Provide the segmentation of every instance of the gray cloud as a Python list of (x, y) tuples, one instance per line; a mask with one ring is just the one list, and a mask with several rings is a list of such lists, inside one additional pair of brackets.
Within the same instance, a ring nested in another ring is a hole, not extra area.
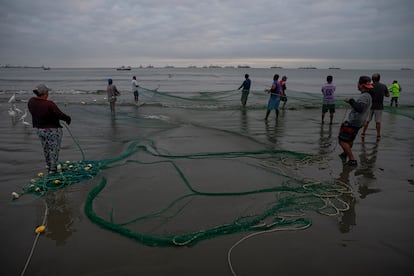
[(118, 66), (123, 64), (134, 66), (149, 63), (162, 65), (167, 63), (190, 64), (222, 63), (249, 64), (253, 66), (266, 66), (278, 61), (288, 66), (289, 62), (328, 61), (340, 61), (363, 59), (375, 66), (392, 62), (397, 66), (412, 66), (414, 59), (413, 49), (414, 3), (410, 0), (389, 1), (385, 0), (316, 0), (312, 1), (302, 0), (281, 1), (271, 0), (245, 1), (218, 0), (198, 1), (186, 0), (114, 1), (96, 0), (85, 1), (41, 0), (34, 1), (2, 0), (0, 14), (0, 64), (67, 66)]

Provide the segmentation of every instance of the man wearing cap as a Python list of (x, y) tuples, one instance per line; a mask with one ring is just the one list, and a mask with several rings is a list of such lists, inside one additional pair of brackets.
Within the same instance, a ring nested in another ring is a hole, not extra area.
[(71, 121), (71, 117), (62, 112), (53, 101), (48, 100), (49, 87), (44, 84), (39, 84), (33, 91), (37, 97), (32, 97), (28, 103), (28, 108), (32, 116), (32, 123), (35, 130), (41, 141), (46, 162), (46, 166), (51, 173), (56, 172), (60, 148), (63, 132), (60, 124), (60, 120), (64, 121), (69, 125)]
[[(346, 165), (351, 166), (357, 166), (357, 162), (354, 157), (352, 150), (353, 142), (358, 133), (359, 129), (363, 126), (369, 114), (372, 103), (372, 98), (370, 94), (373, 87), (371, 83), (371, 79), (367, 76), (360, 76), (358, 83), (358, 89), (361, 93), (360, 97), (356, 100), (347, 98), (345, 98), (345, 102), (349, 103), (352, 108), (348, 116), (348, 120), (343, 123), (342, 124), (339, 132), (338, 141), (344, 152), (339, 155)], [(347, 158), (350, 159), (346, 162)]]

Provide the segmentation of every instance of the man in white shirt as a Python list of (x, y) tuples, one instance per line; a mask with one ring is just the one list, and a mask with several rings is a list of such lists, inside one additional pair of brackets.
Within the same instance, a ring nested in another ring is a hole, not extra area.
[(138, 90), (139, 85), (137, 83), (136, 76), (133, 76), (131, 84), (132, 86), (132, 91), (134, 95), (135, 104), (138, 105), (138, 99), (139, 95)]

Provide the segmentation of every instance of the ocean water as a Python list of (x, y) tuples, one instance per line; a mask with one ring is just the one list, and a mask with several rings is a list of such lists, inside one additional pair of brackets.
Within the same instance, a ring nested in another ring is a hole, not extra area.
[[(371, 75), (376, 70), (339, 70), (317, 69), (275, 69), (245, 68), (134, 68), (130, 71), (117, 71), (112, 68), (81, 68), (77, 69), (59, 68), (48, 70), (44, 70), (37, 68), (0, 68), (0, 102), (3, 102), (14, 93), (23, 101), (32, 96), (32, 89), (39, 83), (47, 83), (52, 89), (51, 98), (59, 99), (58, 95), (64, 97), (64, 101), (73, 103), (84, 102), (92, 103), (95, 99), (99, 103), (105, 96), (107, 78), (112, 78), (124, 97), (119, 97), (119, 103), (127, 103), (132, 101), (130, 82), (133, 75), (137, 76), (139, 85), (149, 90), (155, 90), (159, 92), (186, 98), (198, 98), (200, 93), (217, 92), (235, 92), (244, 79), (244, 74), (248, 73), (252, 81), (252, 93), (249, 97), (250, 104), (261, 105), (266, 103), (267, 97), (261, 97), (263, 90), (271, 86), (273, 75), (277, 73), (281, 76), (287, 75), (288, 96), (302, 98), (309, 94), (311, 98), (320, 99), (320, 90), (328, 74), (333, 75), (337, 89), (336, 93), (337, 99), (358, 94), (356, 84), (360, 75)], [(394, 80), (398, 80), (403, 89), (400, 98), (400, 105), (414, 105), (414, 70), (388, 70), (379, 72), (382, 76), (381, 81), (388, 86)], [(236, 93), (235, 97), (229, 100), (236, 99), (240, 95)], [(154, 95), (149, 95), (154, 102)], [(147, 90), (143, 89), (143, 97)], [(238, 104), (236, 100), (233, 104)]]
[[(340, 102), (343, 97), (357, 96), (356, 81), (360, 75), (371, 75), (369, 71), (355, 70), (242, 69), (236, 68), (158, 68), (117, 71), (113, 69), (54, 69), (47, 71), (38, 69), (0, 68), (0, 181), (2, 188), (0, 195), (0, 240), (3, 250), (0, 275), (16, 275), (21, 273), (31, 248), (36, 248), (25, 275), (231, 275), (230, 266), (240, 275), (392, 275), (411, 275), (414, 271), (412, 234), (414, 230), (413, 183), (413, 76), (411, 71), (381, 71), (384, 84), (397, 79), (403, 87), (398, 110), (386, 108), (382, 122), (382, 138), (377, 140), (372, 122), (364, 141), (358, 136), (352, 148), (359, 164), (357, 168), (344, 167), (338, 155), (341, 151), (337, 141), (338, 130), (349, 109)], [(64, 187), (54, 186), (44, 195), (22, 192), (40, 172), (45, 172), (40, 142), (30, 125), (22, 124), (22, 120), (9, 116), (8, 112), (13, 104), (23, 112), (35, 86), (43, 81), (53, 89), (49, 96), (66, 113), (72, 117), (72, 123), (65, 128), (59, 160), (73, 162), (83, 161), (99, 167), (98, 173), (83, 181)], [(276, 121), (273, 112), (266, 123), (263, 119), (269, 95), (262, 90), (270, 87), (274, 73), (288, 76), (288, 104)], [(338, 108), (332, 125), (320, 124), (321, 86), (328, 74), (332, 74), (337, 85)], [(106, 79), (111, 77), (122, 93), (117, 102), (116, 115), (111, 117), (106, 98)], [(240, 91), (236, 90), (244, 79), (244, 73), (249, 73), (253, 82), (247, 109), (240, 108)], [(140, 106), (134, 106), (130, 85), (132, 75), (136, 75), (140, 86)], [(34, 245), (34, 230), (45, 218), (47, 229)], [(278, 230), (255, 236), (234, 247), (242, 239), (263, 229)], [(250, 228), (243, 228), (250, 219), (264, 217)], [(311, 191), (311, 183), (316, 183), (315, 187), (328, 187), (326, 191)], [(19, 200), (11, 200), (11, 192), (21, 193)], [(7, 103), (14, 94), (16, 102)]]

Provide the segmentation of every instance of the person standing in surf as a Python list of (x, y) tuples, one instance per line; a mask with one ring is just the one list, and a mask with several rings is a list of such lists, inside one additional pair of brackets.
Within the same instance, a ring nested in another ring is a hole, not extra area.
[(273, 110), (274, 108), (276, 115), (276, 119), (278, 118), (279, 114), (279, 108), (281, 97), (281, 88), (279, 82), (278, 83), (279, 75), (275, 74), (273, 78), (273, 83), (270, 89), (266, 89), (265, 92), (270, 93), (270, 98), (269, 98), (265, 120), (268, 120), (268, 117), (272, 109)]
[(279, 82), (281, 89), (282, 94), (281, 97), (281, 101), (283, 102), (282, 109), (283, 110), (284, 110), (287, 102), (287, 94), (286, 96), (287, 85), (286, 87), (287, 77), (285, 76), (283, 76), (281, 80)]
[(241, 103), (243, 107), (245, 107), (247, 102), (248, 97), (251, 85), (251, 81), (248, 74), (245, 74), (245, 79), (241, 85), (238, 89), (239, 91), (242, 87)]
[(380, 82), (380, 74), (375, 72), (372, 76), (373, 86), (372, 101), (372, 105), (370, 113), (362, 131), (361, 136), (363, 138), (365, 137), (366, 131), (368, 127), (371, 120), (375, 117), (375, 124), (377, 135), (377, 139), (381, 139), (381, 125), (382, 115), (384, 107), (383, 104), (384, 100), (384, 96), (389, 97), (390, 95), (386, 85)]
[(115, 103), (117, 99), (117, 96), (121, 95), (120, 94), (116, 87), (113, 83), (113, 81), (112, 79), (108, 79), (107, 93), (108, 101), (110, 105), (111, 114), (114, 115), (115, 113)]
[(321, 123), (324, 124), (325, 113), (326, 114), (329, 110), (330, 116), (330, 124), (331, 126), (333, 122), (333, 118), (335, 111), (335, 92), (336, 88), (335, 84), (332, 83), (333, 79), (332, 75), (328, 75), (326, 79), (327, 83), (323, 84), (321, 91), (323, 95), (322, 112), (322, 118)]
[(32, 116), (32, 123), (41, 142), (46, 163), (46, 167), (51, 174), (57, 171), (57, 165), (59, 157), (59, 153), (63, 134), (62, 127), (60, 124), (60, 120), (64, 121), (69, 125), (71, 122), (71, 117), (62, 112), (52, 100), (48, 100), (49, 92), (50, 88), (45, 84), (39, 84), (32, 92), (38, 97), (32, 97), (28, 103), (28, 108)]
[(134, 100), (136, 105), (138, 105), (139, 94), (138, 89), (139, 86), (136, 79), (136, 76), (133, 76), (131, 83), (133, 95), (134, 95)]

